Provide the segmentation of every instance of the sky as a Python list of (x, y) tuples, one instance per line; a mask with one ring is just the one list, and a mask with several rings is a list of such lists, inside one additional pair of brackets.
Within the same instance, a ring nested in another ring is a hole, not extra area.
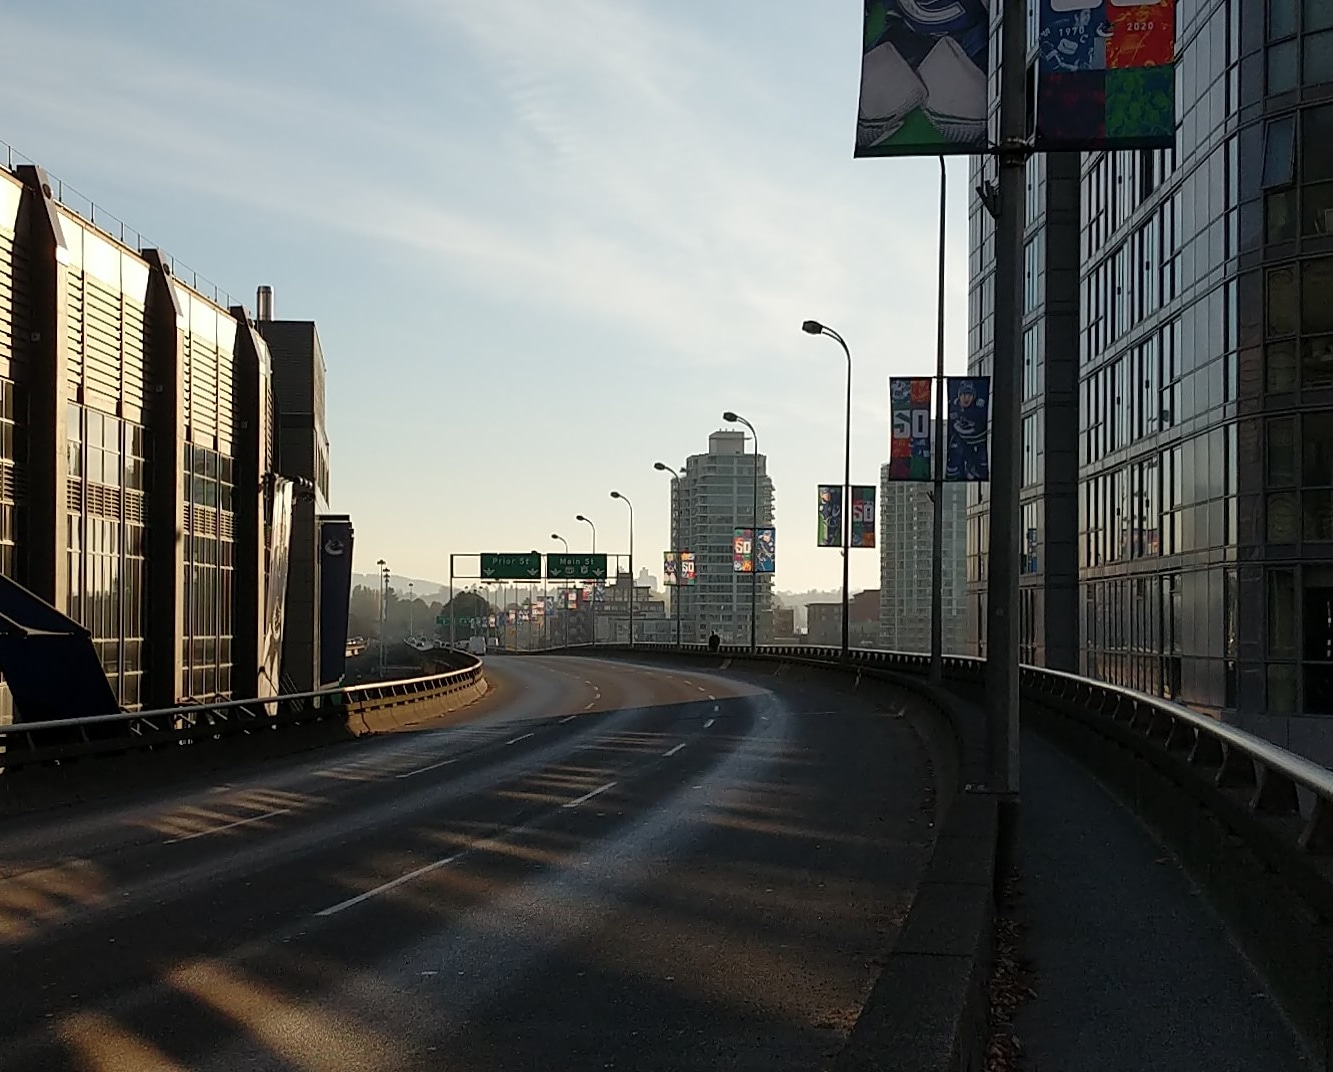
[[(853, 160), (863, 5), (857, 0), (374, 0), (188, 3), (165, 0), (8, 0), (0, 11), (0, 139), (72, 188), (253, 310), (257, 285), (274, 287), (276, 317), (316, 321), (326, 358), (333, 511), (353, 515), (357, 571), (371, 572), (379, 558), (401, 575), (447, 579), (450, 553), (559, 549), (552, 532), (585, 551), (590, 533), (579, 512), (598, 524), (598, 551), (627, 551), (628, 509), (609, 495), (618, 489), (634, 503), (636, 562), (658, 576), (669, 539), (669, 481), (652, 463), (683, 464), (734, 409), (755, 423), (776, 489), (777, 588), (795, 591), (841, 585), (840, 552), (815, 547), (816, 485), (842, 482), (846, 360), (835, 342), (800, 332), (810, 317), (836, 327), (853, 349), (853, 483), (875, 484), (888, 450), (887, 377), (935, 371), (938, 165), (935, 160)], [(966, 158), (950, 159), (945, 349), (950, 373), (966, 368)], [(879, 551), (853, 550), (852, 589), (878, 586)]]

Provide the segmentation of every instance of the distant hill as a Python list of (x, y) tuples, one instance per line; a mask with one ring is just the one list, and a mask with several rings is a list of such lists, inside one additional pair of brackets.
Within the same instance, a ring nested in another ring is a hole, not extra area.
[[(440, 593), (444, 593), (443, 599), (447, 599), (448, 584), (433, 580), (392, 575), (390, 579), (390, 585), (394, 591), (405, 597), (409, 583), (413, 584), (413, 596), (427, 600)], [(373, 573), (352, 573), (352, 584), (354, 588), (359, 585), (378, 591), (380, 584), (379, 574)], [(462, 588), (468, 582), (462, 582), (456, 586)]]

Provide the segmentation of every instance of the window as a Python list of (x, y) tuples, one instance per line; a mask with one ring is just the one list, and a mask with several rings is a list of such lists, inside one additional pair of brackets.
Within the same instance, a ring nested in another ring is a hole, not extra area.
[[(1302, 39), (1303, 51), (1303, 80), (1306, 85), (1312, 85), (1333, 82), (1333, 30), (1316, 33), (1309, 32), (1312, 28), (1307, 20), (1306, 32)], [(1307, 13), (1310, 6), (1307, 2)]]
[(1264, 159), (1262, 177), (1262, 184), (1265, 189), (1289, 185), (1293, 180), (1295, 161), (1295, 117), (1290, 115), (1269, 121), (1265, 130)]
[(1273, 338), (1295, 335), (1297, 326), (1297, 300), (1296, 273), (1294, 265), (1269, 270), (1267, 277), (1267, 337)]
[(1266, 472), (1268, 485), (1275, 488), (1294, 487), (1296, 482), (1295, 463), (1295, 419), (1290, 417), (1283, 418), (1270, 418), (1267, 423), (1267, 451)]
[(1297, 0), (1269, 0), (1268, 21), (1268, 39), (1272, 41), (1294, 36), (1297, 32)]
[(1303, 334), (1333, 333), (1333, 300), (1329, 300), (1333, 292), (1333, 256), (1302, 263), (1301, 275), (1302, 287), (1301, 329)]
[(1302, 487), (1333, 487), (1333, 411), (1305, 413), (1302, 418)]

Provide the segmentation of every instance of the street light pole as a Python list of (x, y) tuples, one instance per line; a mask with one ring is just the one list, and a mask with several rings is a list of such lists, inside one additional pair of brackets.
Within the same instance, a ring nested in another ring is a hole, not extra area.
[[(594, 579), (592, 587), (594, 598), (590, 601), (589, 618), (591, 632), (590, 644), (595, 646), (597, 641), (596, 632), (596, 613), (597, 601), (595, 597), (596, 593), (596, 580)], [(587, 524), (591, 530), (591, 552), (596, 555), (596, 525), (587, 517), (578, 513), (576, 520)]]
[(625, 502), (629, 510), (629, 572), (630, 580), (628, 606), (629, 646), (634, 647), (634, 555), (633, 551), (634, 533), (633, 507), (631, 501), (619, 492), (613, 490), (610, 494), (612, 498), (618, 499)]
[(758, 583), (757, 542), (759, 522), (759, 457), (757, 433), (752, 423), (745, 418), (731, 411), (723, 413), (724, 420), (745, 425), (752, 434), (754, 445), (753, 468), (753, 491), (751, 551), (750, 555), (752, 583), (750, 645), (751, 653), (757, 653), (757, 593)]
[(852, 397), (852, 358), (846, 342), (838, 332), (814, 320), (807, 320), (801, 325), (804, 332), (814, 335), (825, 335), (835, 340), (843, 349), (847, 362), (844, 477), (842, 513), (842, 545), (843, 565), (842, 588), (842, 628), (841, 651), (842, 658), (847, 659), (850, 651), (849, 578), (851, 515), (852, 510), (850, 476)]
[(676, 646), (681, 647), (681, 578), (680, 557), (682, 549), (681, 544), (681, 522), (679, 477), (670, 467), (659, 461), (654, 463), (654, 470), (667, 473), (671, 476), (675, 504), (673, 530), (672, 551), (676, 565), (676, 583), (672, 597), (674, 614), (676, 621)]
[(414, 628), (414, 608), (413, 604), (414, 592), (414, 582), (409, 582), (407, 586), (409, 595), (409, 628), (408, 633), (410, 638), (415, 637)]
[(386, 670), (387, 614), (387, 600), (388, 582), (390, 574), (386, 561), (382, 559), (377, 561), (380, 573), (381, 586), (380, 591), (380, 626), (379, 649), (379, 667), (380, 677), (383, 678)]
[[(567, 649), (569, 645), (569, 613), (567, 603), (562, 608), (562, 615), (564, 622), (564, 647)], [(558, 534), (552, 533), (551, 539), (561, 542), (567, 555), (569, 551), (568, 541)], [(562, 590), (557, 586), (558, 593)]]
[(933, 491), (931, 644), (929, 680), (937, 684), (942, 683), (942, 616), (943, 498), (944, 494), (946, 429), (945, 368), (945, 289), (947, 217), (947, 175), (944, 157), (940, 155), (940, 188), (937, 296), (937, 346), (934, 481)]

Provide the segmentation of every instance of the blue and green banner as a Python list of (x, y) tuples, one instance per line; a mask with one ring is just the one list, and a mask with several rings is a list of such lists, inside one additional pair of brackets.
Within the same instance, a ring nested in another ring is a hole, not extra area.
[(945, 480), (957, 482), (989, 482), (988, 438), (990, 402), (990, 382), (988, 377), (948, 377), (947, 382), (947, 396), (948, 403), (946, 461)]
[(910, 156), (978, 153), (987, 146), (989, 5), (985, 0), (865, 0), (862, 73), (855, 157)]

